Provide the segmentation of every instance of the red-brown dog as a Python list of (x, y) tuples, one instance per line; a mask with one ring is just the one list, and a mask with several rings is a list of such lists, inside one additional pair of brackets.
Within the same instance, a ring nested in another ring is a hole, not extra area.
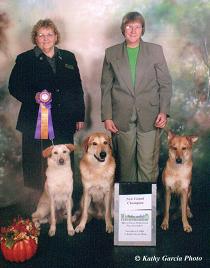
[(169, 131), (168, 134), (169, 156), (166, 166), (163, 172), (162, 177), (163, 184), (165, 188), (165, 205), (164, 218), (161, 227), (163, 230), (167, 230), (169, 227), (169, 210), (170, 206), (171, 194), (172, 193), (178, 194), (181, 198), (181, 207), (183, 228), (185, 232), (191, 232), (192, 228), (187, 220), (192, 216), (189, 206), (189, 201), (191, 194), (192, 167), (192, 145), (198, 140), (198, 136), (179, 136)]

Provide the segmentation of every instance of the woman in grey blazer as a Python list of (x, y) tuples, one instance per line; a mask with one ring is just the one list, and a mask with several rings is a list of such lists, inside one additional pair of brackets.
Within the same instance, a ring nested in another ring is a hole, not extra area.
[(115, 155), (117, 162), (117, 176), (119, 181), (146, 182), (155, 182), (157, 178), (158, 174), (159, 144), (159, 129), (164, 128), (167, 122), (167, 117), (169, 114), (170, 101), (172, 94), (172, 82), (161, 46), (152, 43), (144, 42), (141, 38), (145, 31), (145, 21), (142, 15), (137, 12), (129, 12), (123, 17), (121, 27), (122, 33), (125, 38), (124, 42), (106, 49), (102, 73), (101, 84), (102, 97), (101, 98), (101, 116), (106, 129), (112, 133), (114, 150)]

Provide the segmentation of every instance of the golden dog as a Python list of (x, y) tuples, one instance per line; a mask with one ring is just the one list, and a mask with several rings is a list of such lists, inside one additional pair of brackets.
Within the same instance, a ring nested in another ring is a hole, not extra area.
[(188, 222), (188, 218), (192, 217), (190, 209), (189, 204), (191, 193), (192, 166), (192, 145), (198, 140), (198, 136), (180, 136), (176, 135), (169, 131), (168, 134), (169, 156), (166, 166), (163, 172), (162, 177), (163, 184), (165, 188), (165, 205), (164, 218), (161, 227), (163, 230), (167, 230), (169, 227), (169, 212), (171, 196), (171, 192), (180, 195), (181, 199), (181, 209), (183, 228), (185, 232), (191, 232), (192, 228)]
[(80, 221), (79, 225), (74, 229), (78, 233), (83, 231), (88, 220), (92, 217), (94, 217), (98, 219), (105, 218), (106, 228), (106, 232), (110, 233), (113, 232), (112, 218), (113, 194), (113, 189), (115, 169), (115, 161), (112, 155), (111, 145), (111, 141), (110, 137), (103, 133), (98, 132), (91, 135), (84, 141), (84, 146), (85, 152), (83, 157), (80, 162), (80, 166), (81, 178), (83, 186), (83, 193), (80, 204), (80, 211), (74, 215), (80, 214)]
[(60, 144), (62, 145), (57, 145), (46, 148), (43, 152), (43, 157), (47, 159), (48, 166), (46, 172), (46, 179), (44, 191), (38, 203), (37, 209), (32, 215), (32, 219), (37, 227), (42, 223), (47, 223), (50, 216), (50, 225), (49, 236), (54, 236), (56, 231), (56, 212), (63, 210), (63, 217), (67, 212), (67, 231), (70, 236), (74, 235), (75, 231), (72, 225), (71, 212), (73, 204), (72, 200), (73, 184), (73, 175), (71, 167), (70, 158), (69, 154), (74, 150), (74, 144)]

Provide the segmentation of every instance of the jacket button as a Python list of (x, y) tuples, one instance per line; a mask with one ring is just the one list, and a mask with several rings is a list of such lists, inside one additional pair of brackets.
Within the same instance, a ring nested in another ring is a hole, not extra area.
[(56, 89), (56, 92), (60, 92), (60, 90), (58, 89)]

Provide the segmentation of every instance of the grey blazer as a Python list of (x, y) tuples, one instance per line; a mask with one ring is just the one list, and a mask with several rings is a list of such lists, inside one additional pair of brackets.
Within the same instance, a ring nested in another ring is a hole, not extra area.
[(102, 72), (101, 85), (101, 120), (112, 119), (119, 130), (126, 131), (129, 129), (129, 121), (132, 115), (133, 107), (136, 108), (139, 126), (141, 131), (145, 132), (153, 130), (156, 117), (161, 112), (169, 114), (171, 95), (172, 97), (172, 83), (161, 45), (145, 42), (141, 39), (140, 46), (140, 52), (138, 56), (136, 67), (136, 82), (133, 88), (126, 46), (125, 42), (116, 45), (106, 49)]

